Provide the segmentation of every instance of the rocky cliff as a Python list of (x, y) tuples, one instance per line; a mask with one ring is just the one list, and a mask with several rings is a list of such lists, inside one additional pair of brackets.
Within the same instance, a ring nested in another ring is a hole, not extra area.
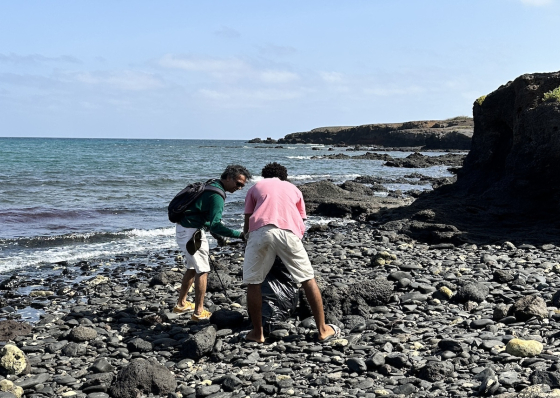
[(473, 111), (475, 125), (471, 151), (465, 161), (464, 168), (458, 176), (457, 188), (466, 188), (468, 192), (496, 200), (525, 205), (533, 204), (541, 208), (545, 205), (556, 212), (560, 209), (560, 110), (560, 102), (553, 97), (549, 100), (545, 100), (545, 94), (560, 86), (560, 72), (523, 75), (474, 102)]
[(354, 145), (364, 145), (388, 147), (422, 147), (426, 149), (469, 149), (473, 132), (473, 119), (466, 117), (458, 117), (452, 119), (436, 121), (421, 121), (387, 124), (374, 124), (351, 127), (330, 127), (318, 128), (310, 131), (290, 134), (279, 140), (278, 144), (288, 144), (307, 143), (333, 145), (339, 144)]
[[(560, 72), (523, 75), (479, 99), (473, 104), (474, 130), (471, 149), (465, 160), (463, 168), (459, 170), (456, 184), (447, 185), (422, 195), (410, 206), (373, 215), (372, 219), (384, 224), (387, 229), (403, 232), (415, 237), (419, 232), (432, 234), (431, 239), (456, 241), (493, 242), (507, 240), (522, 242), (548, 243), (560, 241), (560, 105)], [(434, 236), (435, 227), (452, 225), (457, 230), (447, 231), (445, 235)]]

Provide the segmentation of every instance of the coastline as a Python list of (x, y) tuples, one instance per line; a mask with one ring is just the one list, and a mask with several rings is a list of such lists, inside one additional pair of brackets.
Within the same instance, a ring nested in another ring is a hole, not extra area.
[[(212, 321), (219, 324), (212, 350), (193, 360), (183, 349), (195, 334), (206, 331), (209, 324), (188, 322), (188, 315), (171, 314), (182, 274), (176, 250), (166, 250), (131, 256), (123, 255), (72, 264), (58, 264), (49, 277), (26, 278), (20, 275), (2, 282), (3, 317), (24, 305), (45, 313), (29, 333), (10, 340), (25, 352), (31, 366), (31, 375), (8, 376), (17, 385), (23, 385), (26, 396), (104, 396), (121, 371), (135, 358), (153, 358), (171, 372), (176, 384), (175, 396), (323, 396), (346, 396), (411, 395), (416, 397), (443, 396), (474, 396), (489, 388), (505, 397), (544, 381), (544, 374), (556, 374), (560, 351), (556, 335), (558, 315), (556, 293), (560, 285), (560, 249), (552, 245), (481, 245), (424, 244), (394, 232), (378, 230), (373, 223), (354, 223), (344, 226), (333, 221), (328, 227), (310, 229), (304, 241), (323, 291), (327, 320), (343, 327), (343, 339), (324, 346), (313, 341), (313, 329), (303, 307), (297, 317), (290, 318), (262, 345), (240, 341), (239, 332), (248, 328), (244, 298), (246, 292), (240, 281), (243, 251), (241, 245), (212, 249), (215, 263), (234, 305), (230, 304), (211, 273), (207, 303), (215, 303), (210, 309), (225, 316)], [(365, 298), (343, 294), (379, 277), (391, 282), (392, 290), (387, 302), (368, 306)], [(502, 308), (532, 294), (546, 299), (545, 312), (525, 319)], [(520, 358), (505, 351), (505, 345), (515, 337), (542, 342), (544, 350), (534, 357)], [(79, 327), (94, 329), (96, 337), (79, 341), (71, 332)], [(110, 366), (102, 371), (92, 364), (104, 357)]]

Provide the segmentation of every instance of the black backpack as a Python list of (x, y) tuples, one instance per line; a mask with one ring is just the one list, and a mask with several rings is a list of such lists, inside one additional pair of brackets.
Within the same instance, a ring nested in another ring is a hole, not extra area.
[(178, 223), (181, 219), (188, 206), (194, 202), (204, 191), (211, 191), (220, 194), (225, 201), (226, 196), (225, 192), (219, 188), (209, 185), (209, 184), (215, 180), (212, 179), (205, 182), (198, 182), (188, 185), (175, 196), (168, 205), (168, 217), (171, 223)]

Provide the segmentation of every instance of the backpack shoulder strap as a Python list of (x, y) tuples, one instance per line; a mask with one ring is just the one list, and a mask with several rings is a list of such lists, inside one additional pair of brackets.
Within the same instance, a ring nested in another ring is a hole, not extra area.
[(225, 191), (220, 188), (210, 185), (208, 185), (212, 182), (216, 181), (216, 179), (212, 179), (207, 181), (205, 186), (204, 191), (209, 191), (217, 193), (218, 193), (225, 201), (226, 197)]

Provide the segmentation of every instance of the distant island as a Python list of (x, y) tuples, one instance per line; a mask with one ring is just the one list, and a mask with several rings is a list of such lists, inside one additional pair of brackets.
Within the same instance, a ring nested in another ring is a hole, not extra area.
[(305, 132), (298, 132), (290, 134), (278, 140), (269, 139), (263, 140), (258, 137), (247, 142), (251, 143), (276, 144), (312, 144), (335, 145), (339, 146), (358, 145), (389, 147), (421, 147), (425, 149), (455, 149), (466, 150), (470, 149), (474, 127), (473, 118), (462, 116), (444, 120), (415, 121), (400, 123), (378, 124), (371, 124), (356, 126), (344, 126), (322, 127)]

